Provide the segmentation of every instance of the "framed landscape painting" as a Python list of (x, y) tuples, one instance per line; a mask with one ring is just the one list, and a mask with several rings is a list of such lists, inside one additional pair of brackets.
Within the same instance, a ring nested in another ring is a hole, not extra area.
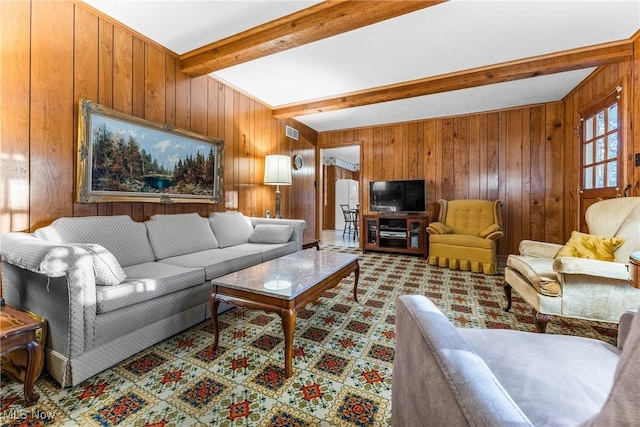
[(125, 201), (157, 202), (164, 203), (197, 202), (217, 203), (222, 201), (224, 142), (166, 125), (162, 125), (118, 112), (83, 99), (80, 103), (77, 180), (77, 201), (85, 203)]

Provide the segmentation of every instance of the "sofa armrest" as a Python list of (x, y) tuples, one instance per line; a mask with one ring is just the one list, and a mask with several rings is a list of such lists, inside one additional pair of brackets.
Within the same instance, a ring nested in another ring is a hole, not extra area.
[(92, 347), (94, 339), (96, 308), (96, 288), (92, 257), (87, 251), (78, 247), (45, 241), (27, 233), (14, 232), (2, 235), (1, 242), (3, 290), (7, 296), (7, 302), (21, 309), (29, 310), (48, 320), (51, 334), (59, 334), (51, 341), (55, 341), (53, 350), (69, 358), (76, 357)]
[(84, 249), (68, 245), (46, 241), (38, 238), (31, 234), (16, 232), (12, 232), (2, 235), (0, 247), (3, 261), (32, 272), (46, 275), (50, 277), (64, 277), (68, 271), (82, 266), (81, 260), (88, 258), (90, 268), (93, 268), (90, 255)]
[(425, 296), (405, 295), (396, 299), (396, 342), (392, 378), (392, 409), (393, 425), (402, 426), (424, 425), (427, 419), (431, 425), (447, 425), (528, 426), (532, 424), (506, 391), (483, 360), (471, 349), (449, 321)]
[(560, 274), (586, 275), (607, 278), (611, 279), (627, 281), (629, 274), (625, 265), (621, 263), (583, 258), (571, 257), (559, 257), (554, 260), (553, 265), (553, 270)]
[(563, 245), (551, 243), (536, 241), (526, 240), (522, 240), (519, 246), (519, 250), (520, 254), (526, 256), (530, 256), (540, 258), (554, 258)]
[(258, 224), (287, 225), (293, 226), (293, 232), (289, 240), (290, 241), (296, 242), (297, 250), (301, 250), (302, 248), (303, 233), (306, 228), (306, 221), (302, 220), (292, 219), (273, 219), (257, 217), (249, 217), (250, 220), (254, 228)]

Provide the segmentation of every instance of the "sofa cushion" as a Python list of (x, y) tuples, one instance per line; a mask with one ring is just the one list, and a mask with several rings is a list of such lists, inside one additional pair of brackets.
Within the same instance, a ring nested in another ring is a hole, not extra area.
[(202, 217), (196, 213), (187, 213), (183, 214), (161, 215), (153, 215), (145, 224), (147, 228), (149, 238), (157, 259), (161, 259), (209, 249), (214, 249), (218, 247), (218, 243), (215, 237), (207, 219)]
[(92, 257), (96, 285), (106, 285), (104, 286), (116, 285), (125, 280), (127, 276), (118, 262), (114, 255), (103, 247), (97, 244), (73, 244), (87, 251)]
[(249, 242), (249, 237), (254, 229), (249, 219), (239, 212), (226, 212), (222, 213), (212, 213), (209, 218), (211, 228), (218, 242), (219, 247), (223, 248)]
[(203, 268), (187, 268), (156, 262), (148, 262), (123, 268), (128, 278), (120, 284), (113, 286), (96, 286), (97, 312), (104, 313), (124, 307), (132, 305), (201, 284), (205, 281)]
[(561, 293), (561, 289), (556, 272), (553, 269), (553, 259), (518, 255), (509, 255), (507, 259), (507, 266), (517, 271), (531, 282), (538, 292), (544, 295), (551, 296), (559, 296)]
[(583, 233), (577, 231), (573, 231), (569, 240), (560, 250), (556, 255), (556, 258), (561, 257), (573, 257), (593, 259), (607, 261), (615, 261), (615, 252), (624, 242), (623, 238), (610, 237), (610, 238)]
[(258, 264), (262, 262), (261, 254), (255, 251), (234, 251), (218, 248), (163, 259), (159, 262), (171, 265), (190, 268), (196, 267), (204, 269), (205, 275), (205, 280), (210, 280), (217, 277), (242, 269)]
[(292, 227), (288, 225), (264, 224), (257, 224), (253, 231), (249, 236), (249, 242), (254, 243), (272, 243), (270, 244), (286, 243), (290, 238), (293, 231)]
[[(460, 335), (488, 366), (499, 382), (529, 419), (533, 425), (575, 425), (600, 411), (613, 384), (614, 375), (620, 352), (616, 347), (598, 340), (580, 337), (551, 334), (539, 334), (521, 331), (456, 328)], [(504, 358), (507, 354), (511, 362), (506, 363)]]
[(296, 242), (286, 242), (288, 243), (278, 244), (254, 243), (247, 243), (226, 248), (226, 250), (247, 253), (259, 253), (261, 257), (262, 262), (265, 262), (286, 255), (296, 252), (297, 248)]
[(148, 237), (146, 226), (142, 223), (133, 221), (128, 215), (114, 216), (64, 217), (56, 220), (49, 225), (51, 229), (41, 233), (36, 232), (36, 236), (54, 235), (60, 238), (60, 242), (72, 243), (92, 243), (101, 245), (114, 255), (122, 267), (154, 261), (155, 256)]
[(476, 247), (480, 248), (491, 249), (495, 243), (491, 240), (479, 237), (475, 235), (455, 234), (435, 234), (429, 236), (430, 243), (439, 244), (445, 244), (459, 246)]

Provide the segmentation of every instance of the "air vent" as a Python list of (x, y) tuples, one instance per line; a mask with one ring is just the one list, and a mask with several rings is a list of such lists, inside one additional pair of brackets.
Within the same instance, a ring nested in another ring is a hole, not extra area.
[(299, 134), (298, 130), (287, 125), (286, 124), (285, 130), (286, 136), (295, 140), (298, 140), (298, 136)]

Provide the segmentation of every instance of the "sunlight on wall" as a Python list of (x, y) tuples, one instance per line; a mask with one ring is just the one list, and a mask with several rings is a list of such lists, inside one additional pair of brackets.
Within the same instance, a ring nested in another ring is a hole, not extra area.
[(238, 208), (238, 192), (236, 191), (226, 191), (225, 194), (225, 210), (237, 210)]
[(25, 230), (29, 228), (29, 192), (28, 163), (26, 158), (21, 155), (11, 155), (0, 152), (0, 174), (1, 178), (0, 199), (0, 232), (5, 232), (19, 230)]

